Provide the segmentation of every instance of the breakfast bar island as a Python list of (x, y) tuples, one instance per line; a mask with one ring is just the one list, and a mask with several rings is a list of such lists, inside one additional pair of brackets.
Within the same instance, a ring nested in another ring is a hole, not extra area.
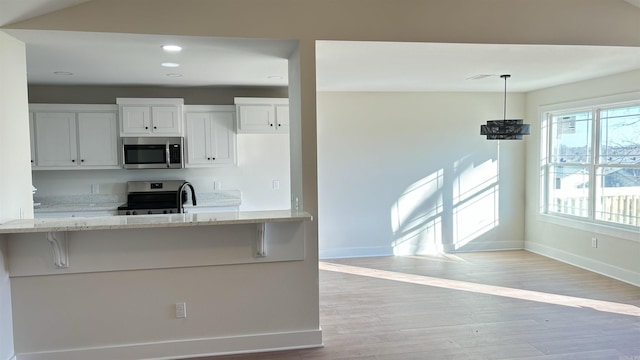
[(304, 211), (276, 211), (234, 212), (15, 220), (0, 225), (0, 236), (7, 240), (7, 262), (11, 285), (15, 346), (19, 359), (165, 359), (322, 346), (318, 302), (317, 244), (308, 244), (305, 229), (314, 218)]

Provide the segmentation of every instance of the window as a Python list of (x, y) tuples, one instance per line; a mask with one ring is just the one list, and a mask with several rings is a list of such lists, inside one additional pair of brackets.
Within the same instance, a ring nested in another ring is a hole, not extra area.
[(541, 200), (543, 213), (552, 214), (624, 226), (640, 227), (640, 101), (622, 103), (602, 103), (595, 106), (576, 108), (566, 110), (556, 106), (555, 110), (543, 112), (541, 131)]

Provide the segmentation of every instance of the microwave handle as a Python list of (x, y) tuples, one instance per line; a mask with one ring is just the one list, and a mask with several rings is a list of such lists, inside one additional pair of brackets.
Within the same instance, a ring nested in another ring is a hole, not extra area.
[(166, 164), (167, 168), (170, 168), (170, 145), (169, 141), (167, 141), (165, 149), (166, 155)]

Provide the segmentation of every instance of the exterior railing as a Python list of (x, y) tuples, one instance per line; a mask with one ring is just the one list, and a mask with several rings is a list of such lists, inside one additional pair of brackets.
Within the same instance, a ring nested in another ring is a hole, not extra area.
[[(600, 220), (634, 226), (640, 226), (640, 189), (634, 188), (621, 188), (614, 188), (601, 196), (595, 210), (595, 219)], [(584, 217), (588, 217), (589, 197), (582, 195), (574, 195), (567, 194), (561, 197), (556, 196), (552, 201), (554, 206), (550, 210), (558, 213)]]

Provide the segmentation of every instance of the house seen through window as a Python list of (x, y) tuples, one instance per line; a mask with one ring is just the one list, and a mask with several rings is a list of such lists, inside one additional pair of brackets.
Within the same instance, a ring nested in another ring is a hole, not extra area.
[(640, 227), (640, 101), (614, 104), (602, 104), (587, 108), (552, 111), (543, 114), (541, 143), (542, 212), (634, 227)]

